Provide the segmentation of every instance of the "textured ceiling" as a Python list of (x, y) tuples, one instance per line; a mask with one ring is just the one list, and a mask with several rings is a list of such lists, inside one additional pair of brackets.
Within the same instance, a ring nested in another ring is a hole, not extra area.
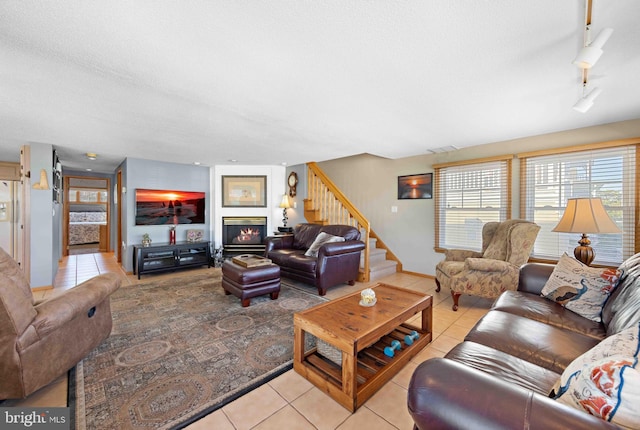
[(625, 120), (640, 118), (640, 25), (640, 0), (594, 0), (593, 25), (595, 32), (610, 26), (615, 32), (604, 47), (604, 55), (590, 73), (591, 83), (603, 90), (592, 109), (583, 115), (571, 109), (582, 93), (580, 71), (570, 63), (583, 43), (584, 0), (548, 0), (314, 1), (113, 0), (102, 2), (79, 0), (49, 1), (3, 0), (0, 7), (0, 160), (17, 160), (19, 146), (33, 142), (48, 143), (59, 149), (64, 166), (78, 168), (86, 165), (80, 154), (97, 152), (108, 170), (125, 157), (209, 165), (228, 164), (231, 158), (242, 164), (296, 164), (366, 153), (392, 158), (424, 154), (435, 148), (469, 146)]

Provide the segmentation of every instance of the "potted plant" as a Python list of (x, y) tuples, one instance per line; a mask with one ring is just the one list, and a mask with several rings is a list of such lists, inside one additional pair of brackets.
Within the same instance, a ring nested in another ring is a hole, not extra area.
[(146, 247), (150, 246), (151, 242), (151, 239), (148, 233), (144, 233), (142, 236), (142, 244), (145, 248)]

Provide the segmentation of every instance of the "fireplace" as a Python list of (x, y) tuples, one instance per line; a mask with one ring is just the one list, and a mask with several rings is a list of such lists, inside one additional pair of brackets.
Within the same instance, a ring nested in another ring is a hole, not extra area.
[(229, 256), (249, 253), (262, 255), (265, 249), (264, 240), (266, 236), (267, 224), (267, 217), (223, 217), (222, 242), (225, 256)]

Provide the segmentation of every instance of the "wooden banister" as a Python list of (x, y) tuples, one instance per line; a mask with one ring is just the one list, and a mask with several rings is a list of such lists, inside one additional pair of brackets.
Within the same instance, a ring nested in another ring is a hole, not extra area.
[(307, 179), (308, 187), (307, 199), (305, 199), (305, 216), (309, 219), (306, 213), (313, 212), (314, 214), (312, 221), (327, 224), (337, 224), (350, 225), (357, 228), (361, 231), (361, 238), (365, 244), (364, 255), (364, 272), (363, 281), (368, 281), (370, 268), (369, 261), (369, 240), (371, 232), (369, 221), (349, 200), (319, 167), (315, 161), (307, 164), (308, 172)]

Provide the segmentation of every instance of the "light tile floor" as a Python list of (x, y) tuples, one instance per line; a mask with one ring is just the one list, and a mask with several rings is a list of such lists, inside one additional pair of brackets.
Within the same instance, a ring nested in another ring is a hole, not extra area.
[[(412, 374), (417, 365), (428, 358), (444, 356), (450, 349), (460, 342), (477, 321), (487, 312), (492, 301), (468, 296), (461, 297), (459, 310), (455, 312), (451, 309), (452, 303), (449, 291), (435, 292), (435, 283), (433, 279), (398, 273), (378, 281), (434, 295), (433, 318), (433, 341), (418, 354), (389, 382), (355, 412), (351, 413), (292, 370), (287, 372), (187, 427), (190, 430), (214, 429), (218, 430), (279, 429), (360, 430), (364, 428), (375, 429), (412, 429), (413, 423), (406, 406), (408, 385)], [(133, 284), (139, 282), (136, 276), (125, 273), (116, 261), (112, 253), (71, 255), (62, 261), (54, 285), (54, 289), (36, 293), (36, 299), (49, 297), (101, 273), (112, 272), (121, 274), (124, 283)], [(66, 406), (68, 379), (64, 376), (25, 399), (6, 402), (3, 406)], [(366, 288), (368, 284), (357, 283), (354, 287), (346, 285), (334, 287), (327, 292), (327, 298), (332, 299)], [(193, 271), (206, 270), (220, 270), (203, 268), (164, 274), (146, 275), (142, 281), (147, 281), (152, 277), (162, 277), (183, 276)]]

